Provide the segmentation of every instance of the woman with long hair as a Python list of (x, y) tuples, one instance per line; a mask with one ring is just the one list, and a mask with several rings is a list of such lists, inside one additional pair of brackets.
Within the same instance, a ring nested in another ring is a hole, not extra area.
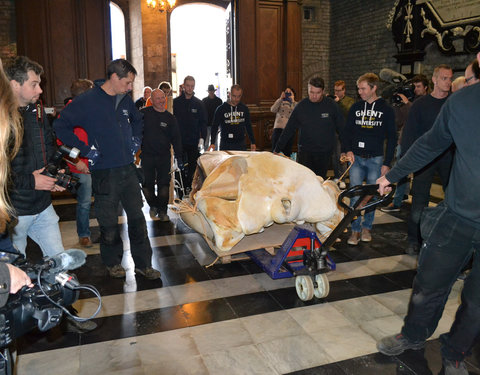
[(5, 74), (0, 59), (0, 232), (5, 232), (6, 224), (15, 213), (8, 197), (8, 184), (10, 180), (10, 163), (18, 151), (22, 142), (23, 130), (21, 123), (21, 116), (18, 110), (18, 105), (8, 79)]
[[(15, 213), (8, 197), (8, 186), (10, 178), (10, 163), (18, 151), (22, 142), (23, 132), (21, 122), (21, 117), (18, 111), (18, 105), (7, 78), (4, 72), (2, 63), (0, 59), (0, 233), (6, 232), (6, 224)], [(7, 285), (7, 290), (11, 293), (15, 293), (24, 286), (34, 287), (26, 273), (11, 264), (0, 262), (0, 282)], [(0, 251), (12, 247), (10, 239), (4, 235), (0, 240)], [(8, 298), (8, 294), (0, 293), (0, 307), (6, 303)]]

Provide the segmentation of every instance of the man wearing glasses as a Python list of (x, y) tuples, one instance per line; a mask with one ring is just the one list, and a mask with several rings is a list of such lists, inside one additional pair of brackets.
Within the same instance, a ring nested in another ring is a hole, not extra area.
[(475, 59), (473, 62), (468, 65), (465, 71), (465, 86), (469, 86), (478, 83), (480, 80), (480, 69), (478, 60)]

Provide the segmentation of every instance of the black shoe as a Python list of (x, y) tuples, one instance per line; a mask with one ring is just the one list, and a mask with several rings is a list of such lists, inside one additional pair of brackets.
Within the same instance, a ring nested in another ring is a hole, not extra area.
[(152, 218), (156, 216), (158, 213), (158, 211), (156, 207), (150, 207), (149, 212), (150, 217), (152, 217)]
[(84, 321), (78, 321), (76, 320), (72, 317), (68, 315), (66, 317), (66, 323), (65, 328), (66, 332), (75, 333), (86, 333), (92, 331), (97, 328), (97, 324), (94, 322), (90, 320)]
[(388, 213), (393, 212), (399, 212), (401, 207), (393, 205), (393, 203), (385, 207), (380, 208), (381, 211), (384, 212)]
[(467, 375), (469, 374), (464, 361), (457, 361), (449, 360), (444, 358), (442, 359), (443, 363), (444, 373), (446, 375)]
[(164, 222), (169, 222), (170, 220), (170, 219), (167, 213), (165, 212), (158, 212), (157, 216), (159, 219), (159, 221)]
[(426, 341), (418, 342), (411, 342), (405, 338), (402, 334), (399, 334), (387, 337), (386, 337), (377, 342), (377, 348), (379, 352), (385, 355), (392, 356), (398, 355), (409, 349), (418, 350), (424, 347)]
[(420, 248), (421, 247), (417, 244), (409, 244), (406, 250), (405, 251), (406, 254), (411, 255), (418, 255)]

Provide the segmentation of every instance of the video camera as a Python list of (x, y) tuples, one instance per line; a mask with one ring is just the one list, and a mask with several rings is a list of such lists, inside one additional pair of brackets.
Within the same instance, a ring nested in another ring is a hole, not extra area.
[[(79, 294), (79, 289), (85, 289), (94, 293), (100, 301), (97, 311), (89, 318), (74, 318), (83, 321), (91, 319), (97, 315), (101, 307), (101, 301), (99, 293), (92, 285), (80, 285), (75, 275), (70, 275), (64, 271), (76, 269), (85, 263), (86, 254), (82, 250), (71, 249), (50, 258), (46, 256), (41, 264), (33, 264), (25, 260), (22, 255), (16, 254), (17, 258), (12, 264), (21, 269), (30, 277), (34, 286), (30, 288), (25, 287), (15, 294), (10, 295), (6, 305), (0, 308), (0, 348), (8, 346), (16, 339), (36, 328), (43, 332), (49, 330), (60, 323), (63, 313), (71, 315), (66, 308), (78, 300)], [(0, 258), (5, 258), (5, 253), (1, 253)]]
[[(73, 159), (77, 158), (80, 152), (80, 150), (76, 148), (71, 148), (65, 145), (61, 145), (57, 150), (54, 155), (51, 162), (47, 165), (42, 173), (47, 176), (55, 178), (56, 180), (55, 184), (67, 189), (68, 190), (73, 193), (75, 193), (78, 186), (79, 179), (71, 174), (67, 166), (62, 166), (62, 161), (64, 156), (67, 156)], [(65, 169), (64, 173), (60, 172), (61, 169)]]
[(383, 98), (390, 101), (392, 105), (397, 106), (402, 105), (402, 99), (399, 94), (403, 94), (411, 102), (415, 96), (414, 87), (412, 80), (406, 78), (404, 75), (387, 68), (385, 68), (380, 70), (379, 75), (381, 79), (390, 83), (391, 84), (383, 89), (382, 94)]

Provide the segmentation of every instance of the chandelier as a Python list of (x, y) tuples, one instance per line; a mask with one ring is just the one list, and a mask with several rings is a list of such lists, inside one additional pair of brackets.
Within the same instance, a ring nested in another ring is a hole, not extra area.
[(174, 8), (176, 4), (176, 0), (146, 0), (147, 6), (152, 9), (161, 11), (162, 12), (166, 11), (169, 12)]

